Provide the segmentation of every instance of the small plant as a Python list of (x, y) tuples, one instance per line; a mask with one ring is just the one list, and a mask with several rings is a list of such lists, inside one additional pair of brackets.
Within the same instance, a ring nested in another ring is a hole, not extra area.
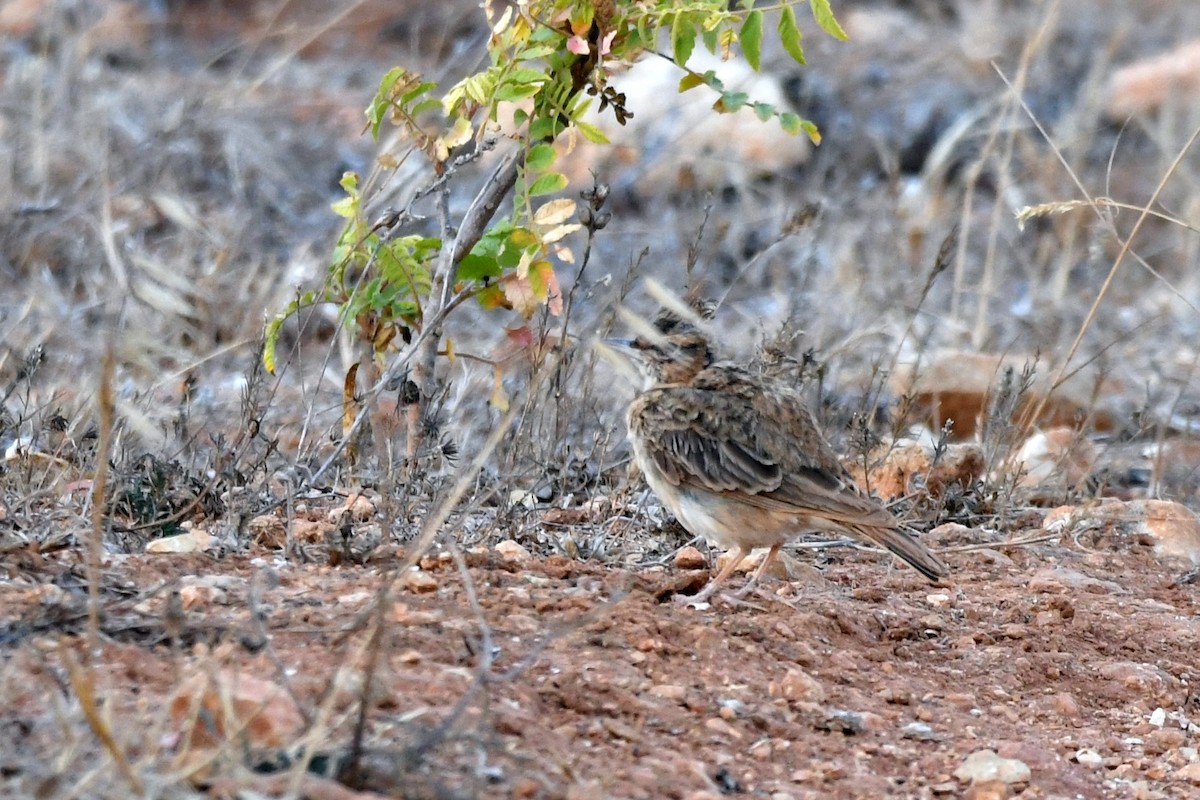
[[(749, 105), (762, 121), (777, 120), (786, 131), (820, 141), (816, 126), (798, 116), (724, 87), (715, 71), (697, 72), (686, 66), (697, 43), (726, 59), (738, 48), (752, 68), (759, 69), (767, 14), (778, 15), (775, 28), (784, 49), (797, 63), (805, 63), (795, 11), (790, 2), (755, 9), (753, 0), (742, 0), (735, 9), (725, 0), (526, 0), (502, 5), (487, 0), (482, 6), (490, 29), (487, 66), (444, 90), (402, 66), (386, 72), (366, 112), (370, 132), (376, 139), (385, 123), (397, 127), (409, 148), (404, 154), (383, 154), (372, 177), (346, 173), (341, 183), (346, 195), (333, 209), (346, 220), (321, 289), (302, 294), (267, 325), (264, 365), (274, 372), (280, 326), (302, 308), (320, 302), (334, 303), (360, 343), (360, 359), (346, 376), (343, 436), (348, 443), (363, 414), (354, 412), (364, 385), (378, 386), (386, 355), (404, 345), (406, 355), (388, 368), (390, 379), (404, 375), (417, 386), (408, 416), (407, 454), (411, 461), (420, 436), (420, 409), (434, 394), (432, 375), (438, 353), (453, 356), (453, 344), (442, 340), (441, 323), (453, 309), (471, 298), (486, 309), (508, 308), (528, 319), (543, 305), (551, 315), (561, 315), (564, 305), (554, 264), (575, 259), (564, 239), (580, 228), (575, 200), (559, 196), (569, 188), (568, 178), (556, 168), (556, 160), (582, 140), (607, 144), (605, 133), (584, 117), (594, 103), (622, 125), (636, 113), (608, 82), (610, 72), (669, 41), (671, 59), (681, 71), (680, 92), (704, 86), (715, 92), (714, 113), (731, 113)], [(461, 220), (449, 219), (448, 186), (457, 173), (494, 147), (499, 136), (513, 139), (519, 147), (502, 160)], [(429, 162), (433, 178), (403, 210), (388, 210), (372, 222), (369, 199), (388, 173), (417, 154)], [(439, 228), (436, 235), (398, 233), (419, 218), (412, 205), (432, 196)], [(846, 39), (826, 0), (808, 0), (815, 20), (830, 36)], [(501, 215), (499, 206), (511, 195), (511, 210)]]

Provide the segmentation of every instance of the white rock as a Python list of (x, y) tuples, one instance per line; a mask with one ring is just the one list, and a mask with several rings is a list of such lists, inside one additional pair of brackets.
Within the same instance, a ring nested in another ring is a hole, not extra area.
[(939, 738), (930, 725), (926, 723), (918, 721), (914, 721), (906, 724), (901, 728), (901, 733), (904, 738), (920, 741), (934, 741)]
[(182, 534), (157, 539), (148, 543), (145, 549), (146, 553), (164, 554), (169, 553), (197, 553), (216, 545), (216, 538), (202, 529), (197, 528)]
[(518, 563), (524, 563), (530, 560), (532, 556), (527, 548), (514, 540), (508, 539), (497, 543), (494, 548), (497, 554), (506, 560)]
[(955, 778), (964, 782), (1000, 781), (1006, 784), (1029, 782), (1031, 776), (1031, 771), (1028, 765), (1017, 759), (1001, 758), (993, 750), (985, 749), (970, 754), (966, 759), (953, 773)]
[(1101, 766), (1103, 763), (1103, 757), (1097, 751), (1086, 748), (1077, 751), (1074, 756), (1074, 759), (1077, 763), (1088, 766)]

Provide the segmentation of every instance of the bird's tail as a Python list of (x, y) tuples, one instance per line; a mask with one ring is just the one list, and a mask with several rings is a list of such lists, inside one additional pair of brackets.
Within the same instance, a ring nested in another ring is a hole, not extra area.
[(912, 536), (902, 530), (895, 528), (864, 526), (853, 526), (853, 530), (864, 537), (881, 545), (902, 559), (932, 582), (936, 582), (949, 573), (948, 567), (924, 545)]

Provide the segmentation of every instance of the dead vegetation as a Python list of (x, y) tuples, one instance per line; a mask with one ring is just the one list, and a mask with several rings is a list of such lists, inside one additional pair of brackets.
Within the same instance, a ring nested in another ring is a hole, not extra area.
[[(402, 461), (406, 380), (385, 388), (374, 421), (394, 444), (352, 464), (342, 457), (344, 370), (357, 357), (336, 318), (318, 309), (284, 329), (287, 365), (276, 378), (258, 368), (262, 321), (319, 279), (337, 223), (328, 211), (340, 172), (377, 156), (359, 137), (362, 105), (399, 50), (442, 74), (459, 71), (479, 30), (469, 2), (449, 16), (414, 5), (249, 3), (18, 2), (3, 6), (0, 262), (7, 288), (0, 315), (0, 727), (0, 785), (16, 797), (368, 797), (694, 797), (741, 792), (791, 796), (954, 796), (975, 779), (955, 777), (967, 754), (989, 747), (1034, 769), (994, 794), (1183, 797), (1200, 779), (1196, 742), (1192, 579), (1200, 525), (1186, 508), (1111, 504), (1168, 500), (1197, 509), (1197, 164), (1183, 31), (1200, 29), (1193, 3), (1160, 3), (1154, 18), (1109, 0), (1048, 3), (836, 4), (854, 48), (814, 40), (809, 72), (780, 78), (780, 91), (822, 125), (824, 145), (761, 176), (727, 140), (653, 139), (598, 167), (612, 218), (568, 277), (569, 314), (505, 326), (466, 307), (446, 324), (459, 358), (439, 362), (441, 391), (420, 418), (426, 444), (411, 472)], [(682, 291), (698, 283), (716, 299), (725, 353), (795, 379), (854, 469), (957, 568), (954, 587), (929, 593), (870, 554), (813, 543), (792, 558), (788, 579), (742, 605), (696, 619), (659, 602), (704, 580), (674, 561), (689, 539), (626, 469), (622, 378), (589, 344), (619, 328), (616, 306), (651, 313), (645, 278)], [(662, 156), (679, 148), (704, 158), (681, 168)], [(1144, 77), (1158, 65), (1176, 94)]]

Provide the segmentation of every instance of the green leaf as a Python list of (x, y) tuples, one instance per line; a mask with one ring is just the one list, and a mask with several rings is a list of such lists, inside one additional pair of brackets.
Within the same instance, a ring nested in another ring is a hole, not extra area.
[(683, 12), (677, 12), (674, 17), (671, 34), (673, 54), (677, 66), (684, 67), (694, 50), (696, 35), (696, 29), (690, 17)]
[(406, 74), (407, 70), (402, 67), (394, 67), (386, 72), (381, 79), (377, 95), (384, 97), (389, 95), (393, 86), (402, 75)]
[(420, 95), (425, 93), (436, 87), (436, 84), (432, 82), (422, 82), (405, 92), (400, 98), (400, 104), (407, 104)]
[(395, 67), (387, 72), (381, 80), (379, 89), (366, 111), (367, 116), (373, 138), (377, 140), (379, 128), (387, 115), (387, 111), (392, 107), (391, 93), (394, 86), (398, 80), (406, 74), (406, 69), (399, 67)]
[(724, 92), (716, 102), (713, 107), (718, 113), (731, 113), (735, 112), (744, 106), (748, 101), (749, 97), (747, 93), (743, 92)]
[(796, 135), (800, 133), (802, 129), (802, 120), (797, 114), (790, 112), (785, 112), (779, 115), (780, 124), (783, 130), (790, 135)]
[[(761, 11), (755, 10), (748, 14), (739, 34), (739, 39), (744, 54), (748, 62), (755, 71), (760, 70), (761, 56), (761, 49), (763, 26), (763, 15)], [(813, 0), (814, 4), (818, 0)]]
[(508, 102), (518, 100), (535, 95), (540, 91), (542, 85), (533, 83), (519, 84), (504, 83), (496, 89), (494, 99), (498, 101)]
[(487, 97), (493, 85), (492, 76), (485, 73), (471, 76), (462, 83), (467, 97), (481, 104), (487, 102)]
[(801, 44), (802, 36), (796, 22), (794, 8), (790, 5), (785, 5), (782, 10), (781, 16), (778, 26), (778, 32), (783, 46), (786, 51), (797, 63), (802, 65), (806, 63)]
[(528, 136), (530, 140), (552, 140), (562, 131), (563, 127), (557, 118), (538, 116), (533, 119), (530, 124)]
[(537, 46), (533, 46), (515, 53), (514, 59), (518, 61), (527, 61), (545, 58), (555, 53), (557, 49), (548, 45), (541, 45)]
[(575, 124), (584, 138), (589, 141), (596, 144), (609, 144), (610, 142), (608, 138), (601, 129), (594, 125), (583, 121), (577, 121)]
[(562, 190), (566, 188), (569, 182), (565, 175), (553, 172), (541, 176), (530, 186), (527, 194), (530, 198), (542, 195), (551, 194)]
[(513, 232), (513, 225), (505, 221), (496, 224), (486, 232), (467, 255), (462, 260), (457, 268), (456, 279), (465, 280), (480, 280), (487, 277), (496, 277), (502, 274), (503, 268), (499, 258)]
[(340, 199), (332, 203), (331, 208), (334, 213), (343, 218), (351, 219), (356, 216), (358, 205), (358, 198), (351, 196)]
[(434, 109), (442, 108), (442, 101), (434, 97), (426, 98), (416, 105), (410, 111), (410, 115), (415, 118)]
[(828, 0), (809, 0), (814, 18), (820, 27), (831, 36), (842, 41), (847, 41), (848, 37), (834, 16)]
[(547, 79), (547, 75), (545, 71), (532, 68), (519, 68), (511, 71), (505, 77), (505, 82), (510, 83), (524, 84), (533, 83), (542, 83)]
[(525, 160), (525, 166), (527, 170), (535, 172), (541, 172), (550, 168), (553, 164), (557, 156), (557, 154), (553, 146), (547, 143), (540, 143), (531, 148)]
[(753, 105), (753, 109), (755, 114), (761, 121), (766, 122), (775, 114), (775, 109), (773, 105), (765, 102), (755, 102)]
[(503, 271), (495, 256), (485, 255), (478, 255), (473, 252), (463, 258), (458, 266), (457, 278), (461, 280), (481, 280), (487, 277), (498, 277)]

